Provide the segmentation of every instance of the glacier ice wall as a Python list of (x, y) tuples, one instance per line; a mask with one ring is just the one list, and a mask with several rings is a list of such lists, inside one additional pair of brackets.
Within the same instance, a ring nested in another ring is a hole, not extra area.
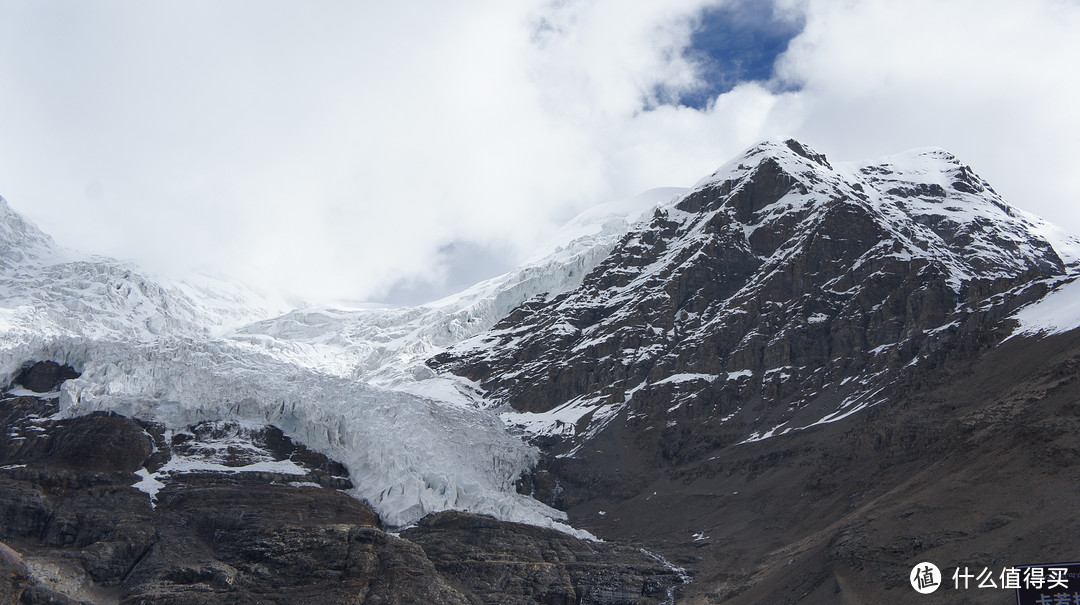
[(230, 420), (253, 425), (274, 424), (294, 438), (346, 464), (356, 484), (352, 494), (369, 502), (389, 525), (407, 525), (429, 513), (450, 508), (489, 514), (507, 520), (552, 526), (566, 515), (514, 491), (514, 483), (522, 471), (536, 463), (537, 451), (507, 433), (497, 418), (485, 411), (370, 386), (280, 361), (250, 346), (227, 341), (166, 338), (138, 344), (59, 335), (5, 346), (0, 351), (0, 368), (10, 377), (26, 359), (52, 359), (73, 365), (83, 376), (66, 382), (61, 390), (61, 413), (68, 417), (102, 409), (180, 427), (206, 420)]

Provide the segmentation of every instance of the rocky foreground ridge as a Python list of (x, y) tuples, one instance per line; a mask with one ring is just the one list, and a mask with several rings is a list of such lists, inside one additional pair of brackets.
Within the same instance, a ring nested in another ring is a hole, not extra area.
[[(250, 431), (225, 423), (209, 423), (169, 435), (163, 426), (102, 412), (70, 419), (53, 419), (57, 410), (54, 390), (73, 370), (39, 362), (0, 401), (0, 428), (6, 436), (0, 452), (0, 603), (114, 603), (149, 604), (244, 603), (658, 603), (668, 601), (686, 578), (652, 554), (630, 546), (581, 540), (555, 531), (454, 511), (432, 515), (398, 534), (387, 533), (370, 507), (338, 490), (352, 487), (343, 466), (288, 439), (272, 426)], [(268, 459), (293, 463), (293, 471), (253, 470)], [(205, 470), (214, 464), (227, 470)]]

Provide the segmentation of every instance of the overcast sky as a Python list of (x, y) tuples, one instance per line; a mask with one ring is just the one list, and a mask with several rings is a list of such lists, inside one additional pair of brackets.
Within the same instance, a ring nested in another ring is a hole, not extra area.
[(378, 2), (0, 0), (0, 196), (66, 246), (138, 261), (167, 272), (197, 266), (303, 299), (418, 301), (510, 267), (572, 215), (588, 206), (658, 186), (689, 186), (746, 146), (771, 136), (794, 136), (835, 160), (864, 159), (929, 145), (951, 149), (1013, 203), (1080, 234), (1080, 117), (1080, 3), (1070, 0), (797, 0), (721, 2), (702, 0), (425, 0)]

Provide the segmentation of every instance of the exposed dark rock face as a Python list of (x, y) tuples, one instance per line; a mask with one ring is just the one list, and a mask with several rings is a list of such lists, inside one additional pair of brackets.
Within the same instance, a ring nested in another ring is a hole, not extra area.
[(672, 569), (657, 566), (656, 561), (643, 556), (641, 551), (631, 547), (578, 540), (564, 534), (526, 525), (499, 522), (491, 518), (452, 511), (427, 516), (414, 527), (401, 533), (403, 537), (421, 546), (439, 571), (465, 586), (470, 593), (484, 596), (484, 602), (512, 604), (541, 603), (555, 605), (659, 602), (670, 599), (674, 588), (683, 582), (678, 573)]
[[(203, 423), (172, 435), (162, 427), (114, 415), (98, 413), (72, 419), (49, 420), (57, 410), (55, 400), (8, 396), (0, 401), (0, 428), (10, 438), (0, 443), (0, 541), (0, 586), (0, 603), (54, 603), (210, 604), (217, 603), (530, 603), (534, 602), (659, 603), (682, 581), (675, 572), (633, 548), (587, 542), (554, 532), (461, 513), (429, 520), (402, 538), (385, 532), (372, 509), (337, 490), (352, 487), (343, 466), (289, 439), (273, 426), (254, 430), (227, 423)], [(269, 457), (303, 466), (307, 475), (242, 470)], [(133, 471), (163, 479), (153, 498), (132, 486), (141, 480)], [(237, 473), (197, 470), (200, 459), (237, 469)], [(503, 575), (478, 582), (486, 566), (503, 568)], [(462, 553), (461, 565), (454, 566), (449, 549)], [(178, 459), (194, 469), (170, 471)]]
[(152, 439), (141, 427), (124, 418), (103, 413), (96, 413), (84, 418), (76, 420), (45, 421), (30, 426), (39, 429), (32, 436), (23, 431), (15, 438), (0, 446), (0, 453), (5, 459), (22, 463), (45, 462), (69, 469), (109, 472), (115, 471), (131, 473), (143, 466), (153, 449)]
[(53, 360), (34, 362), (23, 369), (16, 377), (14, 382), (32, 391), (39, 393), (48, 393), (56, 390), (66, 380), (76, 378), (80, 376), (71, 366), (59, 364)]

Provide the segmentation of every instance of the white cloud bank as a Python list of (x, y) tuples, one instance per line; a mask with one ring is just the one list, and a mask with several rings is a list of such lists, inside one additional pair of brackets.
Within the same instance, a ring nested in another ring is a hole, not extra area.
[(225, 2), (5, 2), (0, 8), (0, 194), (64, 244), (178, 270), (195, 263), (304, 298), (379, 298), (401, 279), (438, 282), (446, 273), (439, 250), (461, 241), (522, 257), (574, 210), (657, 186), (691, 184), (744, 147), (766, 136), (796, 136), (836, 159), (859, 159), (926, 145), (946, 146), (976, 169), (1015, 204), (1080, 232), (1080, 186), (1071, 169), (1080, 163), (1077, 66), (1080, 60), (1080, 5), (1050, 0), (784, 1), (782, 9), (806, 16), (806, 28), (780, 60), (777, 82), (740, 85), (703, 111), (659, 104), (654, 92), (694, 86), (695, 70), (681, 55), (705, 0), (638, 2), (607, 0), (376, 3), (235, 1)]

